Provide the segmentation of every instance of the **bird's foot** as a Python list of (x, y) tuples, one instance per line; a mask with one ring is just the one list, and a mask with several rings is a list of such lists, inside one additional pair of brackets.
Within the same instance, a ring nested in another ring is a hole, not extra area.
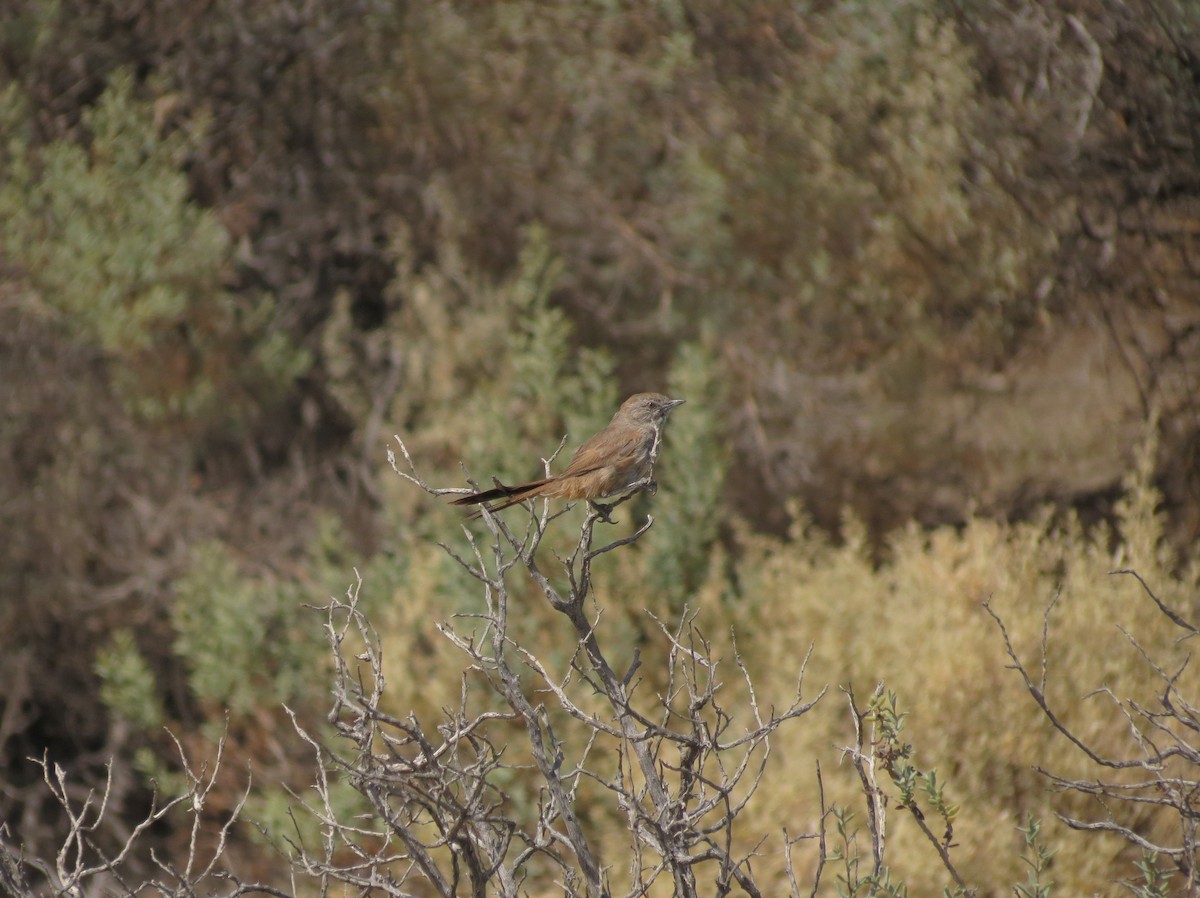
[(606, 504), (600, 503), (589, 499), (589, 505), (598, 516), (600, 520), (611, 525), (619, 523), (611, 517), (611, 513), (615, 508), (618, 503)]

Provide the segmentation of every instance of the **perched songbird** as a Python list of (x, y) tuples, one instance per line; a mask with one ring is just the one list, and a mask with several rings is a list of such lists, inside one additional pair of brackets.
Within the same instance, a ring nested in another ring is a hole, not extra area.
[(514, 486), (500, 486), (461, 497), (452, 504), (466, 506), (505, 500), (489, 510), (498, 511), (532, 498), (585, 499), (594, 502), (643, 489), (657, 489), (652, 476), (667, 418), (673, 408), (683, 403), (683, 399), (670, 399), (658, 393), (639, 393), (628, 398), (620, 407), (607, 426), (584, 443), (574, 454), (566, 469), (559, 475)]

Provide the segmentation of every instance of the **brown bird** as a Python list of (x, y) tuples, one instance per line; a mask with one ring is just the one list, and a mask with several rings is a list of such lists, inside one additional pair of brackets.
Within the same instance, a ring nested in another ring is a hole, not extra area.
[(639, 393), (628, 398), (617, 411), (607, 426), (584, 443), (574, 454), (566, 469), (559, 475), (514, 486), (502, 485), (458, 498), (453, 504), (463, 506), (506, 500), (489, 510), (495, 512), (532, 498), (555, 498), (597, 500), (614, 497), (640, 489), (657, 489), (652, 476), (667, 418), (673, 408), (683, 403), (683, 399), (670, 399), (658, 393)]

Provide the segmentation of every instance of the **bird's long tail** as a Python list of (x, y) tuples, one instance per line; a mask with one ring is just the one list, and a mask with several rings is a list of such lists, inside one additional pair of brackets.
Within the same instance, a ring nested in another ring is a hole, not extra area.
[(486, 490), (463, 496), (453, 501), (455, 506), (465, 506), (482, 504), (500, 500), (507, 500), (489, 509), (493, 511), (499, 511), (533, 497), (537, 495), (538, 490), (550, 482), (551, 478), (544, 479), (510, 487), (502, 485)]

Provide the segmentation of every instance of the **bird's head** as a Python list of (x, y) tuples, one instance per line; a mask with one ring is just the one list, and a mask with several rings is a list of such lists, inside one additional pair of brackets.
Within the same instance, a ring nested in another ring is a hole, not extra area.
[(682, 399), (671, 399), (662, 394), (650, 392), (636, 394), (628, 398), (622, 405), (617, 413), (617, 417), (624, 417), (634, 424), (649, 424), (657, 426), (664, 423), (671, 410), (686, 401)]

